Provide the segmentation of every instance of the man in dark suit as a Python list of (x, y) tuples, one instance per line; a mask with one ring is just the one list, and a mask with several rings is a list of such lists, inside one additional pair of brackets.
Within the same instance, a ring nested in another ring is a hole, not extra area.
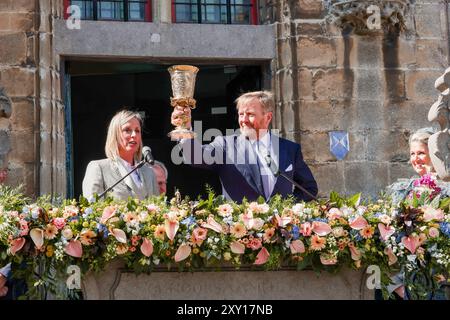
[[(241, 95), (236, 101), (239, 118), (240, 133), (216, 137), (213, 142), (202, 146), (196, 139), (189, 140), (184, 139), (180, 142), (185, 163), (201, 168), (213, 170), (218, 173), (221, 181), (224, 196), (228, 199), (240, 202), (244, 197), (251, 201), (256, 200), (260, 195), (268, 201), (274, 194), (279, 194), (285, 197), (292, 194), (299, 200), (310, 201), (312, 197), (317, 195), (317, 184), (309, 168), (303, 160), (300, 145), (272, 134), (269, 128), (273, 115), (274, 107), (274, 101), (273, 94), (267, 91), (257, 91)], [(172, 115), (172, 124), (178, 124), (181, 117), (189, 119), (188, 125), (190, 125), (190, 108), (176, 107)], [(284, 174), (302, 186), (307, 192), (296, 187), (286, 179), (280, 176), (274, 176), (277, 168)]]

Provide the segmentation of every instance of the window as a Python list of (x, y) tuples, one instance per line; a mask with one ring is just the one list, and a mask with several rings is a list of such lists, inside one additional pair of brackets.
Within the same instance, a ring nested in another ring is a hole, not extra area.
[(79, 6), (81, 13), (81, 20), (106, 20), (129, 21), (151, 21), (151, 0), (65, 0), (65, 18), (68, 18), (67, 7), (71, 5), (75, 5)]
[(172, 5), (172, 12), (173, 22), (184, 23), (204, 23), (227, 24), (257, 24), (257, 11), (256, 0), (173, 0)]

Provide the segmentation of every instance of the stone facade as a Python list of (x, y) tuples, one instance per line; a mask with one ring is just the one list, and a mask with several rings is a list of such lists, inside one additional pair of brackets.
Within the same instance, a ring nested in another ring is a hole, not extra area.
[[(390, 27), (370, 32), (360, 32), (350, 25), (329, 18), (334, 5), (343, 1), (327, 0), (259, 0), (261, 22), (275, 27), (276, 52), (273, 59), (269, 61), (271, 78), (269, 82), (277, 97), (277, 107), (274, 124), (288, 138), (302, 143), (303, 153), (319, 183), (320, 195), (325, 196), (332, 190), (349, 194), (362, 191), (367, 195), (375, 196), (379, 190), (400, 177), (410, 177), (413, 173), (408, 162), (407, 138), (414, 129), (431, 125), (427, 120), (427, 111), (438, 95), (433, 83), (448, 66), (448, 2), (441, 0), (400, 0), (408, 4), (406, 10), (398, 7), (394, 18), (385, 19)], [(63, 52), (59, 52), (54, 26), (62, 23), (63, 0), (1, 0), (0, 5), (0, 169), (8, 168), (7, 185), (24, 184), (28, 195), (66, 193), (66, 158), (64, 88), (61, 76)], [(329, 131), (342, 130), (349, 132), (350, 151), (344, 160), (338, 162), (329, 151)], [(169, 22), (167, 7), (153, 12), (158, 18), (153, 21)], [(358, 3), (387, 2), (383, 15), (389, 8), (389, 1), (367, 0)], [(403, 23), (396, 26), (395, 16)], [(199, 58), (194, 50), (191, 58)]]

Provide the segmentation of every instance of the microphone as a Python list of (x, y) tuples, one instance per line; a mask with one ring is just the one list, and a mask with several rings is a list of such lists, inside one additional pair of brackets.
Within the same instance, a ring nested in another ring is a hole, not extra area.
[(280, 172), (275, 162), (273, 161), (272, 160), (270, 154), (267, 154), (264, 158), (266, 162), (267, 165), (275, 177), (277, 177), (280, 173)]
[(152, 165), (154, 164), (154, 159), (151, 150), (151, 148), (147, 146), (145, 146), (142, 148), (142, 152), (143, 160), (149, 164)]

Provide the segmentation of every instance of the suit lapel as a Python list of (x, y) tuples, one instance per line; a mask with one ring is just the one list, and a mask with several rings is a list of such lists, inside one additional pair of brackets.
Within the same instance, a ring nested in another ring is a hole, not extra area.
[[(112, 162), (112, 166), (114, 170), (119, 176), (121, 178), (128, 174), (127, 170), (124, 167), (118, 160)], [(137, 188), (130, 176), (127, 176), (123, 181), (131, 191), (136, 190), (137, 190)]]
[[(264, 196), (260, 172), (258, 165), (255, 163), (256, 159), (256, 155), (254, 152), (250, 143), (243, 135), (240, 135), (235, 138), (236, 140), (236, 154), (237, 158), (236, 167), (240, 173), (241, 173), (252, 188), (260, 194)], [(241, 161), (244, 160), (244, 163)]]
[[(272, 135), (272, 143), (274, 156), (272, 157), (277, 165), (278, 168), (280, 172), (285, 173), (285, 170), (287, 166), (287, 150), (286, 150), (284, 145), (284, 141), (279, 137), (275, 135)], [(275, 184), (271, 194), (271, 198), (278, 191), (279, 187), (279, 183), (281, 183), (281, 179), (284, 179), (279, 174), (276, 178)]]

